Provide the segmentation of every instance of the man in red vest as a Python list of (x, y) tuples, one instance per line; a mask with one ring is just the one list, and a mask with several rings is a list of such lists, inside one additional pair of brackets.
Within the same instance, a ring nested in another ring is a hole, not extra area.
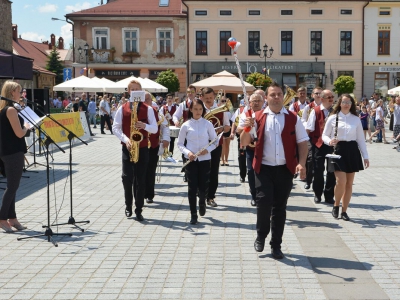
[[(174, 126), (175, 125), (172, 118), (177, 108), (177, 106), (174, 102), (173, 96), (172, 94), (168, 94), (167, 97), (167, 104), (163, 106), (161, 111), (170, 126)], [(169, 150), (170, 153), (173, 154), (174, 147), (175, 141), (175, 137), (170, 137)]]
[[(272, 256), (276, 259), (282, 259), (284, 256), (281, 250), (281, 246), (285, 223), (287, 201), (293, 185), (294, 174), (299, 173), (301, 179), (305, 179), (305, 164), (308, 150), (307, 145), (308, 136), (300, 119), (296, 114), (287, 110), (283, 106), (283, 92), (281, 87), (275, 82), (268, 87), (267, 92), (268, 108), (256, 112), (254, 119), (250, 117), (246, 119), (245, 128), (241, 134), (241, 143), (246, 146), (253, 140), (249, 132), (252, 125), (256, 126), (258, 139), (256, 143), (253, 164), (255, 175), (255, 183), (257, 194), (257, 237), (254, 243), (254, 247), (257, 252), (263, 252), (265, 240), (271, 229), (272, 235), (270, 243)], [(296, 149), (298, 149), (299, 162), (297, 158)]]
[[(320, 203), (321, 201), (322, 194), (324, 194), (325, 202), (330, 204), (334, 204), (334, 188), (336, 184), (335, 176), (333, 172), (327, 172), (325, 180), (324, 179), (325, 163), (328, 164), (327, 154), (331, 154), (333, 151), (333, 147), (325, 144), (322, 140), (322, 134), (325, 124), (325, 120), (331, 111), (334, 99), (333, 93), (329, 90), (323, 90), (321, 93), (321, 103), (319, 106), (315, 106), (313, 111), (311, 111), (307, 124), (306, 129), (310, 136), (311, 142), (314, 152), (314, 178), (313, 182), (314, 200), (315, 203)], [(324, 181), (325, 181), (325, 189), (324, 186)]]
[[(132, 216), (133, 196), (135, 199), (135, 213), (138, 221), (143, 221), (142, 210), (144, 203), (144, 199), (146, 184), (146, 173), (149, 161), (148, 134), (154, 134), (158, 131), (156, 117), (155, 119), (153, 108), (141, 101), (138, 106), (137, 115), (138, 120), (134, 126), (140, 131), (143, 136), (143, 140), (139, 143), (139, 160), (135, 163), (130, 161), (130, 150), (132, 145), (130, 139), (131, 115), (132, 102), (129, 101), (121, 106), (116, 113), (113, 125), (113, 133), (121, 140), (122, 148), (122, 181), (124, 189), (126, 209), (124, 214), (128, 217)], [(142, 90), (141, 85), (138, 81), (132, 80), (128, 86), (128, 92)]]
[(294, 112), (297, 113), (301, 110), (303, 110), (309, 103), (307, 100), (307, 91), (305, 87), (301, 87), (297, 90), (298, 100), (291, 104), (289, 108), (289, 110)]

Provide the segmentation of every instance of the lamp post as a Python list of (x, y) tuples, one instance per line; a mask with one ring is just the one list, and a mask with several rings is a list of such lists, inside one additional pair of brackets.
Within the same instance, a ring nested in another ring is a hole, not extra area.
[[(81, 48), (81, 46), (79, 46), (78, 51), (80, 55), (82, 55), (82, 51), (84, 51), (86, 66), (86, 75), (88, 78), (88, 64), (89, 50), (89, 46), (87, 42), (84, 46), (84, 49)], [(94, 53), (94, 49), (93, 46), (90, 50), (92, 54)]]
[[(271, 46), (268, 50), (268, 48), (267, 44), (264, 44), (263, 49), (258, 48), (256, 51), (260, 58), (264, 58), (264, 65), (265, 73), (265, 77), (266, 79), (267, 70), (266, 59), (272, 57), (273, 51), (274, 53), (274, 50)], [(263, 53), (263, 55), (261, 55), (261, 50)]]

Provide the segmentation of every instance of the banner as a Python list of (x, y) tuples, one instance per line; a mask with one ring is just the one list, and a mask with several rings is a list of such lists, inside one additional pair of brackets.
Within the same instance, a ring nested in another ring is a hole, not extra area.
[[(83, 129), (79, 112), (73, 112), (69, 113), (51, 114), (51, 117), (58, 121), (58, 122), (71, 131), (77, 136), (80, 137), (84, 135), (84, 129)], [(43, 121), (41, 127), (51, 138), (56, 144), (61, 142), (68, 141), (68, 132), (54, 121), (47, 117)]]

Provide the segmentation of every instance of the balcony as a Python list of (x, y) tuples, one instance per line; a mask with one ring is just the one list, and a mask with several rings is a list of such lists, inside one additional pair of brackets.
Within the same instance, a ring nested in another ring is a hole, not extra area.
[(88, 52), (90, 53), (89, 57), (89, 61), (92, 63), (111, 63), (114, 61), (114, 57), (115, 49), (113, 48), (109, 49), (94, 49), (94, 52)]
[(124, 63), (133, 63), (133, 60), (136, 58), (140, 57), (140, 53), (136, 52), (125, 52), (121, 54), (122, 58), (122, 59)]

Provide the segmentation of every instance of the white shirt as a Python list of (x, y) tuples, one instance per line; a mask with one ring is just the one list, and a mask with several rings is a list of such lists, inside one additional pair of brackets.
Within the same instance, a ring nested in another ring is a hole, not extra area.
[[(262, 164), (271, 166), (284, 165), (286, 164), (285, 154), (281, 135), (285, 124), (285, 114), (289, 113), (283, 106), (280, 113), (276, 114), (267, 107), (263, 112), (268, 114), (266, 121), (264, 135), (263, 156), (262, 160)], [(296, 142), (299, 143), (310, 140), (307, 133), (299, 117), (297, 117), (297, 121), (295, 126)]]
[(310, 108), (310, 104), (308, 104), (308, 106), (307, 104), (303, 110), (302, 116), (301, 119), (302, 122), (304, 127), (306, 128), (307, 127), (307, 123), (309, 116)]
[(104, 108), (110, 116), (110, 114), (111, 110), (108, 101), (104, 100), (101, 100), (101, 101), (99, 105), (100, 109), (99, 110), (99, 115), (101, 116), (105, 115), (105, 112), (100, 108)]
[[(217, 137), (214, 127), (211, 122), (208, 121), (203, 118), (196, 120), (192, 118), (185, 122), (182, 126), (179, 133), (177, 145), (179, 149), (184, 155), (187, 159), (190, 151), (195, 154), (205, 147), (209, 142)], [(211, 160), (211, 152), (215, 149), (218, 144), (218, 140), (206, 148), (208, 152), (207, 154), (197, 157), (198, 161)], [(186, 138), (186, 147), (184, 144)]]
[(161, 110), (158, 111), (159, 117), (159, 119), (163, 118), (163, 122), (161, 122), (160, 127), (160, 131), (161, 141), (170, 141), (170, 131), (168, 125), (168, 121), (164, 115), (163, 114)]
[(377, 120), (381, 120), (379, 119), (383, 120), (383, 117), (384, 113), (382, 107), (377, 107), (376, 110), (375, 119)]
[[(188, 99), (179, 104), (173, 116), (172, 117), (174, 123), (179, 122), (180, 119), (183, 115), (183, 111), (185, 111), (189, 110), (189, 107), (191, 103), (191, 101), (192, 100)], [(188, 107), (186, 106), (186, 101), (188, 101), (188, 106)]]
[[(300, 110), (304, 109), (308, 104), (305, 100), (304, 104), (301, 103), (299, 99), (297, 102), (299, 106)], [(295, 111), (294, 108), (294, 103), (293, 103), (289, 106), (289, 110), (294, 112)]]
[(400, 125), (400, 105), (395, 104), (394, 106), (394, 110), (393, 114), (394, 116), (394, 120), (393, 125)]
[[(356, 116), (350, 113), (346, 115), (341, 112), (339, 112), (337, 139), (340, 141), (356, 141), (364, 159), (368, 159), (368, 154), (363, 131), (361, 120)], [(323, 131), (322, 138), (325, 144), (329, 145), (330, 142), (334, 137), (336, 122), (336, 115), (331, 115), (327, 120)]]
[[(306, 129), (310, 131), (311, 132), (313, 132), (315, 129), (316, 118), (315, 113), (315, 108), (310, 114), (310, 115), (307, 122)], [(329, 115), (329, 111), (331, 108), (326, 109), (321, 102), (320, 107), (320, 109), (324, 112), (325, 118)]]
[[(123, 106), (120, 106), (117, 111), (113, 122), (112, 129), (114, 134), (124, 143), (125, 143), (131, 139), (125, 135), (122, 130), (123, 110)], [(157, 124), (152, 107), (148, 106), (147, 116), (147, 120), (150, 123), (145, 125), (145, 130), (153, 134), (157, 132), (158, 128)]]

